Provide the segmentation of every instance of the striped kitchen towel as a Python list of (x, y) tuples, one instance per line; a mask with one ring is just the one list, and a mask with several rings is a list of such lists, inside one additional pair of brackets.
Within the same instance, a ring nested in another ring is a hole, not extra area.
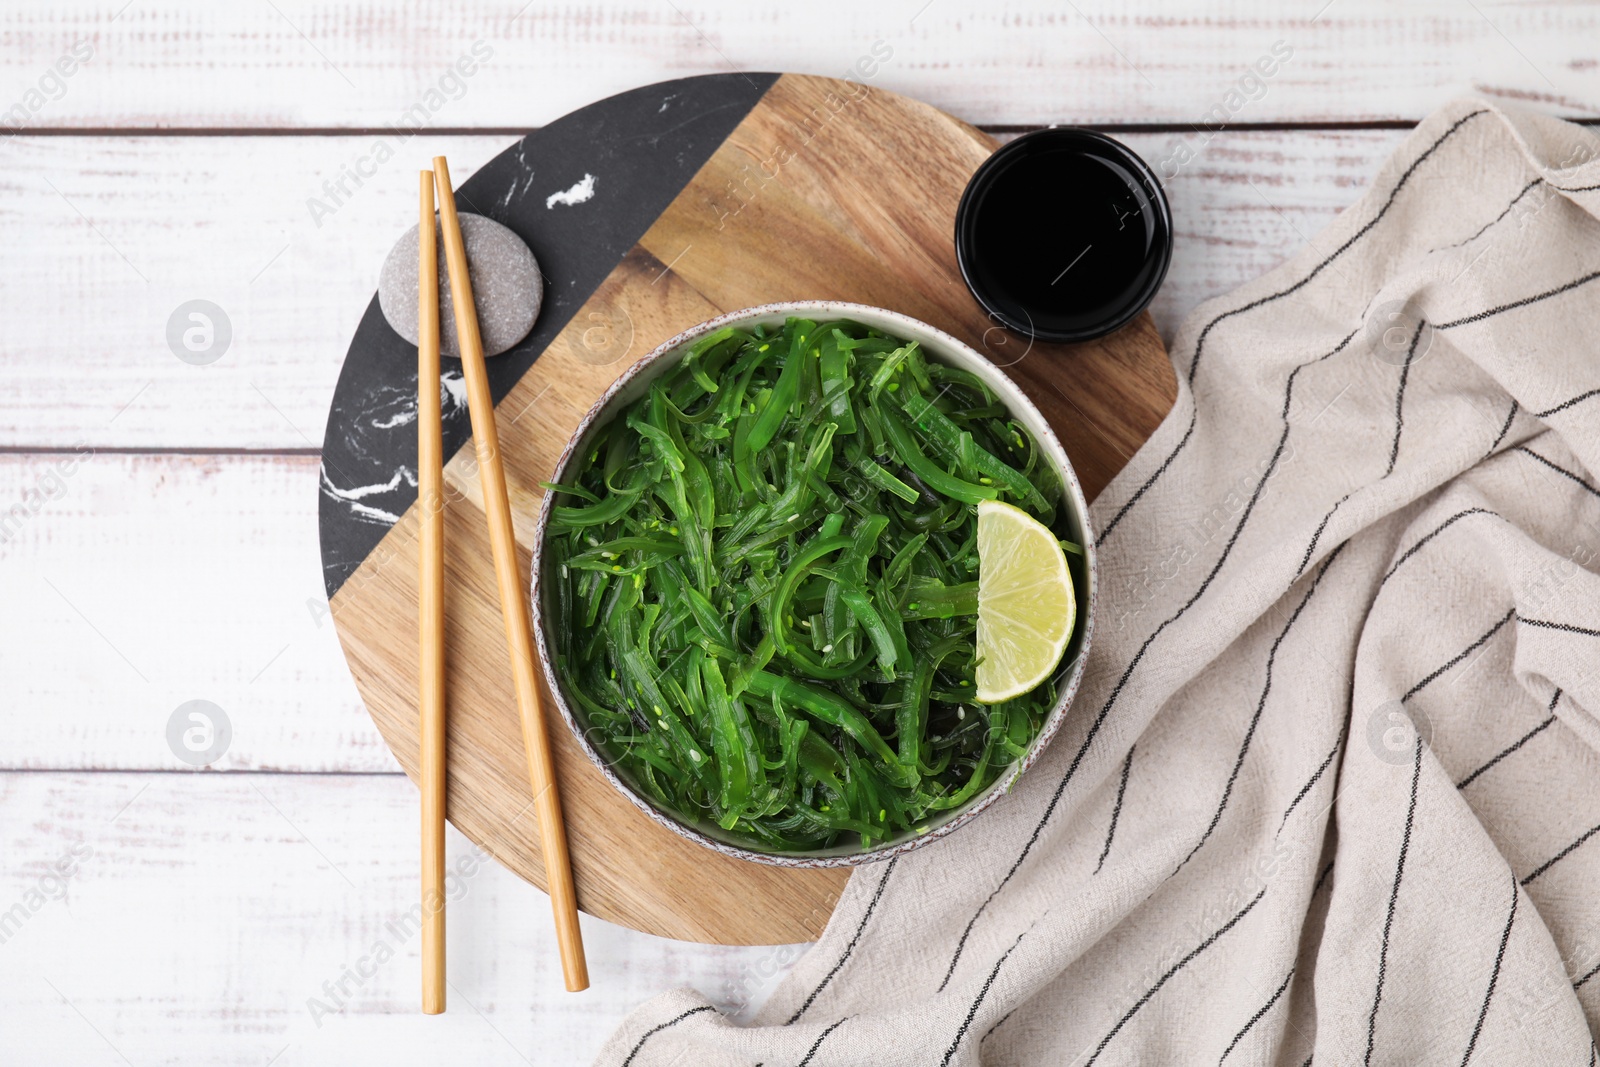
[(1592, 1032), (1600, 1011), (1600, 457), (1600, 137), (1575, 125), (1482, 102), (1461, 102), (1434, 114), (1408, 138), (1365, 195), (1292, 261), (1191, 316), (1172, 346), (1181, 390), (1174, 411), (1093, 508), (1101, 545), (1100, 614), (1084, 685), (1059, 737), (1010, 798), (945, 842), (856, 872), (828, 927), (747, 1028), (734, 1025), (701, 993), (672, 991), (637, 1009), (598, 1060), (633, 1067), (1017, 1064), (1595, 1064)]

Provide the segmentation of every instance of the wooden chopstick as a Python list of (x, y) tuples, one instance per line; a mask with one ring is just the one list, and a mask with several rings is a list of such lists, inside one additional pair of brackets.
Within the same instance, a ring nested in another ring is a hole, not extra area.
[(493, 399), (490, 390), (464, 246), (446, 159), (442, 155), (433, 159), (440, 216), (456, 326), (491, 544), (521, 722), (535, 809), (541, 835), (543, 859), (567, 990), (585, 990), (589, 983), (576, 906), (576, 897), (552, 754), (536, 676), (527, 597), (516, 556), (516, 545), (505, 476), (500, 454)]
[(443, 1013), (446, 1004), (444, 858), (446, 790), (443, 570), (442, 445), (439, 314), (433, 171), (422, 170), (419, 185), (418, 358), (417, 414), (418, 430), (419, 574), (419, 699), (420, 723), (422, 963), (422, 1011), (427, 1014)]

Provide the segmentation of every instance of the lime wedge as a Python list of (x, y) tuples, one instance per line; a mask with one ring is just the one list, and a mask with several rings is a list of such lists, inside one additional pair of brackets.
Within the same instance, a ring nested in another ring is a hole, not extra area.
[(1074, 630), (1076, 606), (1072, 579), (1064, 553), (1054, 533), (1022, 510), (1009, 504), (985, 500), (978, 504), (977, 544), (979, 559), (976, 690), (978, 703), (992, 704), (1024, 695), (1048, 678), (1058, 665)]

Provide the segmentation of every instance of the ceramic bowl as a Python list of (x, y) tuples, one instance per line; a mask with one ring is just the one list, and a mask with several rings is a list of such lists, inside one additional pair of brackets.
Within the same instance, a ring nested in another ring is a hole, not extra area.
[(695, 822), (652, 801), (590, 741), (581, 709), (565, 692), (552, 667), (555, 646), (549, 631), (554, 614), (542, 597), (544, 551), (555, 494), (545, 494), (534, 539), (531, 598), (535, 637), (545, 677), (558, 711), (589, 758), (614, 787), (652, 819), (676, 833), (720, 853), (755, 862), (802, 868), (846, 866), (883, 859), (928, 845), (972, 821), (1015, 785), (1057, 733), (1079, 686), (1094, 624), (1096, 557), (1087, 504), (1076, 474), (1058, 439), (1040, 412), (1005, 374), (970, 347), (946, 333), (903, 314), (861, 304), (827, 301), (775, 303), (724, 314), (678, 334), (628, 368), (587, 412), (558, 461), (551, 480), (564, 482), (573, 464), (586, 453), (592, 435), (647, 392), (651, 383), (677, 365), (685, 351), (699, 338), (724, 327), (780, 326), (790, 316), (822, 322), (848, 318), (901, 339), (917, 341), (930, 358), (971, 372), (981, 378), (1032, 435), (1062, 481), (1066, 534), (1084, 547), (1083, 557), (1073, 561), (1077, 598), (1077, 629), (1056, 679), (1057, 693), (1052, 708), (1025, 755), (1000, 773), (995, 782), (961, 807), (945, 812), (916, 830), (866, 849), (847, 845), (814, 852), (765, 852), (736, 839), (709, 820)]

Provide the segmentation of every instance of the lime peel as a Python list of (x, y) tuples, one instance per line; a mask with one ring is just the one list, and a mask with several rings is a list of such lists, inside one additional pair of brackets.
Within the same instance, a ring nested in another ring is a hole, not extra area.
[(1052, 531), (1021, 509), (1005, 502), (985, 500), (978, 504), (977, 542), (979, 559), (976, 686), (978, 703), (993, 704), (1025, 695), (1051, 676), (1059, 663), (1071, 639), (1075, 627), (1076, 602), (1071, 574), (1062, 546)]

